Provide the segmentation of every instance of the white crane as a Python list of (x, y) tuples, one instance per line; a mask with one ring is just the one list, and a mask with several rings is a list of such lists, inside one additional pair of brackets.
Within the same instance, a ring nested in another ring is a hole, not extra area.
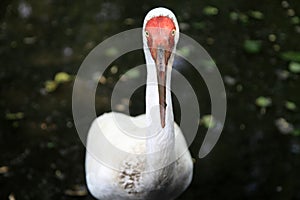
[[(103, 114), (94, 121), (88, 133), (86, 160), (86, 179), (88, 188), (92, 195), (98, 199), (103, 200), (119, 200), (141, 199), (145, 200), (164, 199), (174, 199), (180, 195), (189, 185), (192, 179), (193, 169), (193, 164), (192, 159), (187, 147), (185, 139), (178, 125), (174, 122), (172, 102), (170, 87), (171, 81), (171, 73), (176, 47), (179, 37), (179, 28), (175, 15), (169, 10), (165, 8), (155, 8), (148, 13), (144, 20), (142, 38), (143, 36), (144, 50), (147, 66), (146, 109), (146, 113), (137, 117), (133, 117), (123, 114), (114, 112)], [(99, 135), (99, 130), (110, 143), (125, 152), (128, 152), (127, 156), (114, 155), (113, 153), (106, 149)], [(98, 153), (107, 154), (112, 167), (108, 164), (102, 162), (88, 149), (92, 149)], [(137, 138), (123, 133), (131, 133), (133, 135), (148, 136), (143, 139)], [(118, 124), (129, 120), (134, 123), (128, 123)], [(138, 127), (147, 127), (145, 130)]]

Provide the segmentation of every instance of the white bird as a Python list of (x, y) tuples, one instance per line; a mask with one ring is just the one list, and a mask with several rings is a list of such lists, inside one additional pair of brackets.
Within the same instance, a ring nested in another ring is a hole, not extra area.
[[(179, 37), (179, 28), (175, 15), (169, 10), (165, 8), (155, 8), (148, 13), (144, 20), (142, 38), (143, 36), (144, 51), (147, 67), (146, 104), (146, 113), (142, 115), (135, 117), (128, 116), (124, 114), (113, 112), (104, 114), (99, 117), (93, 122), (88, 134), (86, 159), (85, 163), (86, 169), (86, 178), (88, 189), (95, 198), (103, 200), (134, 199), (152, 200), (157, 199), (174, 199), (180, 195), (189, 185), (192, 179), (193, 169), (193, 162), (184, 137), (178, 125), (174, 122), (172, 102), (170, 87), (171, 81), (171, 73), (176, 47)], [(123, 153), (115, 153), (119, 151), (112, 150), (111, 146)]]

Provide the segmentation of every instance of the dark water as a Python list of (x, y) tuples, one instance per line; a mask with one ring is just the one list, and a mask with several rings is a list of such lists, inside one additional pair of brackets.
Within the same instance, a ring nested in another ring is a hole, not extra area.
[[(125, 30), (141, 26), (145, 15), (152, 7), (165, 6), (173, 10), (181, 25), (182, 32), (195, 39), (205, 48), (215, 61), (225, 81), (228, 103), (226, 123), (220, 139), (211, 153), (203, 159), (196, 159), (193, 183), (179, 199), (300, 199), (300, 115), (299, 74), (290, 71), (288, 67), (290, 62), (281, 58), (282, 53), (288, 51), (299, 51), (300, 25), (297, 18), (300, 13), (300, 1), (276, 1), (272, 0), (260, 1), (197, 1), (189, 2), (153, 1), (148, 3), (140, 1), (127, 2), (123, 1), (83, 1), (79, 2), (46, 0), (36, 1), (15, 1), (1, 1), (1, 10), (0, 55), (1, 59), (0, 78), (0, 150), (0, 198), (21, 199), (93, 199), (89, 194), (84, 195), (84, 190), (75, 187), (84, 187), (84, 148), (74, 128), (71, 107), (71, 100), (73, 80), (62, 83), (52, 92), (45, 90), (46, 80), (52, 80), (59, 71), (75, 75), (84, 58), (95, 46), (108, 37)], [(139, 51), (124, 56), (114, 62), (118, 66), (122, 66), (116, 74), (108, 72), (105, 87), (96, 97), (98, 115), (109, 110), (109, 95), (118, 76), (130, 68), (143, 63), (143, 53)], [(202, 115), (210, 112), (209, 98), (203, 81), (191, 75), (192, 84), (196, 86), (201, 97), (200, 106)], [(196, 158), (206, 129), (200, 125), (198, 136), (191, 146), (192, 155)], [(244, 40), (260, 40), (261, 46), (257, 52), (251, 53), (244, 48)], [(131, 113), (138, 114), (144, 112), (144, 104), (132, 98)], [(262, 109), (254, 102), (261, 96), (272, 99), (272, 105)], [(206, 14), (202, 10), (209, 5), (217, 8), (218, 13)], [(288, 109), (285, 101), (292, 101), (298, 107)], [(177, 61), (182, 73), (191, 74), (183, 69), (185, 64)], [(136, 92), (136, 98), (143, 98), (143, 88)], [(261, 11), (263, 17), (254, 13), (251, 11)]]

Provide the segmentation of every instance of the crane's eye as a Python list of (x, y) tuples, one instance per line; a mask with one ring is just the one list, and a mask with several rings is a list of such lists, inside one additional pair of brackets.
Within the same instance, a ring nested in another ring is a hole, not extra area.
[(145, 36), (148, 37), (149, 37), (149, 32), (147, 31), (145, 31)]
[(171, 33), (172, 36), (175, 36), (176, 30), (174, 28)]

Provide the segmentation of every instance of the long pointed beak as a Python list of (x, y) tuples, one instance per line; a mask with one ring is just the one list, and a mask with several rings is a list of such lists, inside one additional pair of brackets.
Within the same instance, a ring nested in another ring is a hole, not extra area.
[(163, 129), (165, 126), (165, 122), (166, 104), (166, 68), (165, 49), (160, 47), (158, 47), (156, 51), (156, 65), (157, 71), (158, 87), (159, 99), (160, 109), (160, 113), (161, 125)]

